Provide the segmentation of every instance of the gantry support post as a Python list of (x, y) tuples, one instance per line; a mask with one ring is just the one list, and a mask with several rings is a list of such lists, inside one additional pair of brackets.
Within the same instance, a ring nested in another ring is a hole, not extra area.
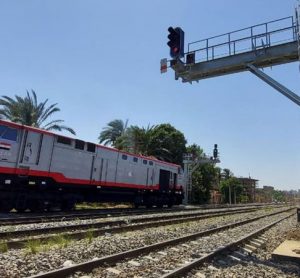
[(300, 106), (300, 97), (284, 86), (266, 74), (262, 71), (251, 64), (247, 64), (247, 68), (248, 67), (250, 72), (251, 72), (271, 86), (285, 96), (291, 100), (295, 103)]
[(187, 204), (191, 203), (192, 199), (192, 175), (195, 170), (200, 166), (204, 164), (215, 164), (220, 162), (219, 158), (217, 156), (215, 157), (210, 157), (204, 156), (200, 158), (199, 158), (194, 161), (191, 154), (186, 154), (185, 153), (183, 162), (184, 164), (184, 183), (185, 193), (184, 197), (183, 204), (187, 205)]

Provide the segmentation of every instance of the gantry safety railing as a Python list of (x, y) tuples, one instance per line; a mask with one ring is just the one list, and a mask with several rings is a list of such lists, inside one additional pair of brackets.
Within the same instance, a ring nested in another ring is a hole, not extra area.
[(294, 16), (290, 16), (280, 19), (271, 21), (223, 34), (205, 39), (192, 42), (188, 44), (188, 53), (195, 53), (195, 62), (203, 62), (251, 51), (257, 50), (281, 44), (296, 41), (299, 39), (299, 24), (298, 20), (294, 20)]

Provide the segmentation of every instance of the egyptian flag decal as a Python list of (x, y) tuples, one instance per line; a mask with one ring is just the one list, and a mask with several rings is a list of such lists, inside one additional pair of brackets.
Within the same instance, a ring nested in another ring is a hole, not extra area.
[(10, 150), (11, 148), (11, 144), (4, 142), (0, 142), (0, 149), (5, 150)]

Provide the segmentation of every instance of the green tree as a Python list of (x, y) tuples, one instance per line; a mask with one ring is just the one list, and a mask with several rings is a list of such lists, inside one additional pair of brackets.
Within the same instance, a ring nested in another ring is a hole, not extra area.
[(274, 190), (273, 193), (273, 200), (276, 202), (281, 202), (285, 201), (285, 197), (282, 191), (276, 190)]
[(202, 148), (196, 144), (193, 144), (189, 146), (186, 149), (186, 151), (187, 153), (192, 155), (193, 160), (201, 158), (204, 154), (204, 152)]
[(155, 126), (148, 125), (147, 128), (135, 126), (131, 126), (127, 128), (127, 122), (125, 123), (121, 120), (114, 120), (108, 124), (108, 126), (104, 128), (99, 137), (100, 143), (105, 142), (105, 145), (110, 144), (119, 149), (128, 151), (133, 153), (156, 157), (158, 159), (178, 164), (182, 164), (183, 154), (186, 150), (185, 146), (186, 140), (182, 133), (169, 124), (162, 124)]
[(106, 127), (104, 127), (98, 138), (99, 139), (99, 143), (104, 143), (104, 145), (110, 145), (115, 146), (117, 139), (121, 136), (126, 132), (128, 123), (128, 121), (127, 119), (124, 123), (123, 121), (119, 119), (116, 119), (108, 123)]
[(148, 125), (147, 129), (143, 127), (141, 128), (137, 126), (130, 126), (124, 133), (124, 134), (117, 138), (116, 142), (115, 144), (116, 148), (120, 149), (125, 150), (132, 153), (145, 155), (148, 156), (152, 155), (153, 151), (150, 149), (150, 145), (152, 137), (153, 131), (156, 127)]
[(151, 139), (149, 145), (149, 150), (151, 150), (148, 155), (151, 155), (159, 159), (177, 164), (182, 164), (183, 160), (183, 155), (186, 151), (186, 140), (183, 133), (178, 130), (169, 124), (161, 124), (154, 127), (152, 133)]
[[(233, 203), (236, 201), (237, 203), (242, 201), (242, 196), (243, 188), (239, 181), (236, 177), (232, 176), (229, 176), (231, 177), (221, 180), (220, 185), (220, 189), (224, 199), (225, 203), (230, 203), (230, 199), (232, 204)], [(230, 197), (229, 197), (231, 194), (231, 200)]]
[[(213, 164), (202, 164), (195, 167), (192, 176), (192, 203), (202, 204), (207, 203), (210, 199), (211, 195), (210, 193), (212, 189), (214, 184), (218, 184), (219, 175), (217, 167)], [(186, 152), (192, 156), (193, 161), (197, 161), (205, 156), (205, 154), (202, 148), (196, 144), (192, 144), (186, 148)]]
[(31, 126), (48, 130), (62, 131), (65, 130), (75, 135), (75, 131), (73, 129), (61, 124), (65, 121), (61, 120), (55, 120), (47, 121), (53, 114), (60, 111), (56, 103), (47, 106), (48, 98), (43, 102), (38, 103), (37, 95), (33, 89), (30, 94), (27, 90), (27, 93), (25, 97), (15, 95), (15, 99), (8, 96), (3, 96), (0, 99), (0, 118), (8, 120), (25, 125)]
[(210, 192), (212, 189), (213, 184), (216, 182), (218, 176), (218, 172), (216, 168), (213, 164), (202, 164), (195, 169), (192, 175), (192, 201), (193, 203), (202, 204), (208, 203), (211, 197)]
[(230, 178), (231, 177), (235, 176), (234, 175), (230, 170), (231, 169), (225, 168), (224, 168), (221, 175), (222, 175), (225, 180)]

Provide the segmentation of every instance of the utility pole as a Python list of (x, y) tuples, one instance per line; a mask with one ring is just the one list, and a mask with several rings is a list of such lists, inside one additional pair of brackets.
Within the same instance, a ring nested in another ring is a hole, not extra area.
[(234, 204), (236, 204), (236, 186), (234, 184)]
[(229, 184), (229, 204), (231, 205), (232, 204), (231, 195), (231, 184)]

